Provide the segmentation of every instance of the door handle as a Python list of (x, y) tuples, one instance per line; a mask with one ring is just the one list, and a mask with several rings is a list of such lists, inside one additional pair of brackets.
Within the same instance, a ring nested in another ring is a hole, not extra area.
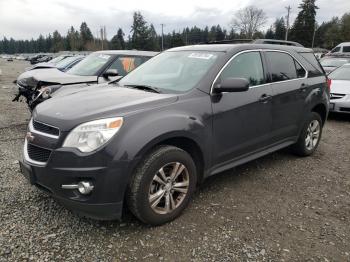
[(270, 95), (264, 94), (259, 98), (259, 102), (266, 103), (273, 97)]
[(306, 92), (308, 85), (304, 83), (302, 83), (299, 89), (300, 92)]

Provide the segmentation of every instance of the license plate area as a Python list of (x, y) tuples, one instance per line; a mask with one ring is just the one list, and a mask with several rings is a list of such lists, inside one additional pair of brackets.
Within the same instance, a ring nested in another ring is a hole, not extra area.
[(330, 106), (330, 110), (334, 110), (335, 106), (335, 104), (334, 103), (330, 103), (329, 108)]

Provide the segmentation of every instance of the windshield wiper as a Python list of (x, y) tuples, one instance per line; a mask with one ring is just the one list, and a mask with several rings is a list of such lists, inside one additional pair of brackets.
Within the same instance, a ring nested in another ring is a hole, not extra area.
[(146, 91), (148, 91), (156, 93), (161, 93), (160, 89), (159, 88), (147, 85), (135, 85), (129, 84), (131, 85), (123, 85), (126, 87), (138, 89)]

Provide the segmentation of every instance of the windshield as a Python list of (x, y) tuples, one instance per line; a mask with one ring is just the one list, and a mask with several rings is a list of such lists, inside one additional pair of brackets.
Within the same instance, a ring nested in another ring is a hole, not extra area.
[(350, 62), (350, 60), (349, 59), (345, 59), (329, 58), (325, 58), (320, 61), (320, 62), (323, 67), (337, 67), (341, 66), (346, 63)]
[(350, 80), (350, 66), (346, 65), (348, 66), (343, 66), (335, 70), (327, 76), (331, 79), (334, 80)]
[(191, 51), (180, 51), (178, 52), (165, 52), (151, 59), (130, 73), (119, 81), (119, 85), (124, 85), (135, 86), (139, 85), (144, 86), (150, 86), (155, 87), (166, 92), (185, 92), (193, 88), (209, 70), (217, 59), (219, 52)]
[(65, 56), (58, 56), (58, 57), (51, 59), (48, 63), (55, 65), (59, 62), (65, 59), (67, 57)]
[(58, 62), (56, 65), (57, 68), (62, 69), (66, 68), (66, 67), (79, 58), (80, 57), (76, 57), (74, 56), (72, 57), (68, 57)]
[(83, 59), (83, 60), (73, 67), (66, 72), (67, 73), (75, 75), (86, 76), (97, 76), (99, 72), (104, 65), (110, 61), (112, 56), (104, 54), (90, 54), (90, 55)]

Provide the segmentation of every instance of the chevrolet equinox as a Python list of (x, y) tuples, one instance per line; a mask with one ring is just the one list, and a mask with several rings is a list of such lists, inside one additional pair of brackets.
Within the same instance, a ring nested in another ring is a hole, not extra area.
[(34, 111), (24, 143), (23, 158), (20, 164), (23, 175), (33, 184), (52, 195), (68, 208), (88, 217), (107, 220), (121, 218), (123, 207), (127, 207), (137, 218), (147, 224), (158, 225), (168, 222), (178, 217), (188, 204), (198, 184), (205, 178), (283, 148), (290, 146), (297, 155), (304, 156), (312, 155), (319, 144), (329, 105), (329, 91), (325, 74), (309, 48), (258, 44), (214, 44), (181, 47), (168, 50), (151, 59), (117, 82), (107, 84), (68, 95), (51, 99), (39, 105)]

